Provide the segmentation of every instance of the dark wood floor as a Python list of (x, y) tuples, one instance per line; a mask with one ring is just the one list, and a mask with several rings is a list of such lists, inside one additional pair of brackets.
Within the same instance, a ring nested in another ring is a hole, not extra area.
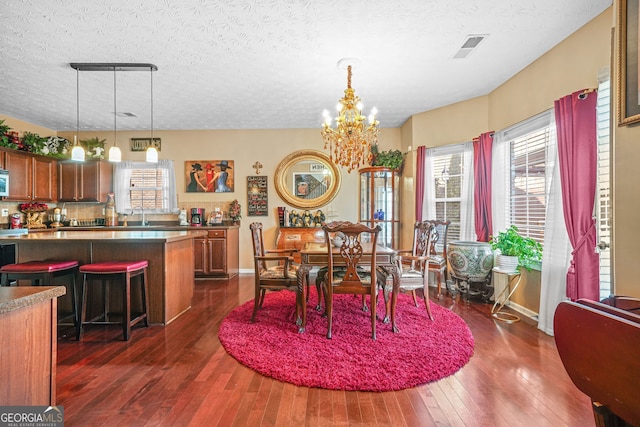
[(452, 309), (466, 321), (473, 333), (476, 344), (475, 353), (468, 364), (451, 377), (421, 387), (386, 393), (348, 392), (303, 388), (266, 378), (241, 365), (225, 353), (217, 337), (218, 328), (225, 315), (235, 307), (253, 297), (253, 276), (245, 275), (230, 281), (198, 281), (192, 309), (166, 327), (157, 326), (135, 330), (129, 342), (121, 341), (121, 331), (116, 327), (90, 327), (79, 344), (61, 330), (58, 343), (57, 403), (64, 406), (65, 426), (216, 426), (301, 425), (432, 426), (595, 426), (588, 398), (571, 383), (559, 359), (553, 339), (524, 322), (509, 325), (495, 321), (489, 316), (490, 305), (477, 302), (453, 301), (448, 297), (438, 303)]

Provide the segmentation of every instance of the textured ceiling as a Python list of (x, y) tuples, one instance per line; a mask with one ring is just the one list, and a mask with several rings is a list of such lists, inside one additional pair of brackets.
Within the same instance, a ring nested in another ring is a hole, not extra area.
[[(312, 128), (321, 126), (323, 109), (333, 109), (346, 87), (346, 71), (336, 67), (340, 58), (355, 58), (352, 85), (365, 104), (365, 114), (375, 104), (382, 127), (398, 127), (413, 114), (487, 94), (609, 7), (611, 0), (312, 0), (0, 0), (0, 113), (56, 130), (76, 129), (76, 71), (68, 65), (73, 62), (140, 62), (156, 64), (159, 70), (153, 73), (154, 129), (229, 129)], [(112, 72), (79, 72), (80, 129), (106, 130), (114, 128), (114, 76)], [(150, 125), (151, 95), (151, 71), (139, 72), (120, 72), (116, 74), (117, 113), (132, 112), (138, 117), (117, 119), (117, 129), (148, 129)], [(452, 59), (468, 36), (478, 34), (489, 35), (467, 59)]]

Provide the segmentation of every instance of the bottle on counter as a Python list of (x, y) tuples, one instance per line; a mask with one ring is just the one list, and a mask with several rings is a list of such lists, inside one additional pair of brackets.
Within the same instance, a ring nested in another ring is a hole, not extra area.
[(107, 201), (105, 205), (105, 226), (118, 226), (118, 217), (116, 211), (115, 200), (114, 193), (107, 193)]

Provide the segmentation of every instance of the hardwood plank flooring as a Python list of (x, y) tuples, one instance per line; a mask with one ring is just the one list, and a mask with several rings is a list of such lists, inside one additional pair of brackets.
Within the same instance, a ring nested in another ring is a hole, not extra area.
[(217, 338), (219, 325), (229, 311), (253, 297), (253, 275), (241, 275), (229, 281), (197, 280), (192, 308), (166, 327), (134, 328), (130, 342), (123, 342), (120, 327), (88, 326), (83, 342), (74, 342), (72, 330), (60, 330), (58, 343), (57, 402), (65, 408), (65, 426), (329, 426), (581, 426), (595, 426), (589, 399), (571, 383), (558, 356), (553, 338), (542, 333), (528, 320), (506, 325), (490, 318), (490, 305), (447, 297), (439, 301), (432, 296), (432, 301), (451, 309), (467, 322), (475, 338), (475, 352), (469, 363), (454, 375), (436, 382), (410, 389), (387, 393), (347, 392), (299, 387), (264, 377), (241, 365), (227, 354)]

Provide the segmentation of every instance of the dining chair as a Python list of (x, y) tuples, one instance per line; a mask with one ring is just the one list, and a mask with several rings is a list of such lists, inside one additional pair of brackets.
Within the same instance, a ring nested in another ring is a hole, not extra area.
[[(382, 229), (379, 225), (373, 228), (360, 224), (356, 224), (346, 221), (335, 221), (324, 225), (325, 242), (328, 253), (328, 267), (327, 274), (319, 281), (325, 298), (325, 314), (328, 320), (327, 338), (332, 339), (333, 294), (358, 294), (370, 296), (370, 310), (372, 330), (372, 338), (376, 340), (376, 300), (377, 290), (376, 281), (377, 277), (376, 266), (376, 249), (378, 234)], [(333, 235), (339, 232), (344, 233), (342, 244), (338, 249), (333, 246), (331, 240)], [(364, 260), (365, 250), (362, 245), (365, 234), (365, 240), (371, 243), (371, 249), (366, 255), (371, 258), (368, 262)]]
[(297, 275), (298, 265), (294, 263), (292, 255), (297, 249), (283, 249), (265, 250), (264, 247), (262, 231), (263, 227), (262, 223), (256, 222), (250, 224), (253, 245), (254, 257), (255, 290), (254, 307), (251, 322), (255, 322), (255, 317), (257, 312), (262, 306), (266, 291), (275, 291), (288, 290), (296, 292), (296, 321), (298, 317), (300, 300), (298, 302), (297, 283)]
[[(425, 307), (429, 318), (433, 321), (433, 317), (430, 306), (429, 293), (429, 279), (428, 263), (430, 259), (429, 253), (434, 235), (433, 231), (434, 225), (429, 221), (419, 221), (414, 224), (414, 228), (412, 249), (408, 250), (397, 250), (396, 261), (396, 265), (399, 282), (398, 290), (404, 292), (410, 292), (413, 297), (413, 301), (416, 307), (418, 306), (416, 294), (416, 290), (422, 290)], [(385, 318), (387, 320), (390, 308), (389, 299), (386, 291), (385, 293), (385, 307), (386, 311)], [(386, 283), (386, 277), (382, 271), (378, 272), (383, 275), (379, 283)]]
[(437, 276), (437, 298), (441, 300), (442, 296), (441, 288), (442, 290), (443, 275), (445, 283), (448, 281), (447, 255), (447, 237), (450, 221), (434, 220), (425, 220), (434, 226), (432, 231), (433, 235), (431, 240), (429, 254), (428, 270), (435, 273)]

